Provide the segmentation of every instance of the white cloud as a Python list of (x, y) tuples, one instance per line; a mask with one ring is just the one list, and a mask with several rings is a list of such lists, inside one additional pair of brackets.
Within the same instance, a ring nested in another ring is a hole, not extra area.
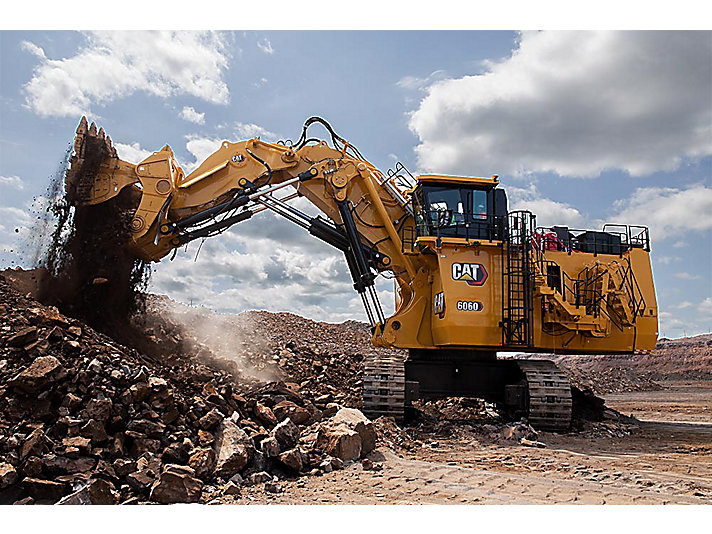
[(276, 140), (278, 135), (256, 124), (237, 122), (231, 125), (227, 124), (219, 125), (218, 128), (222, 130), (228, 128), (232, 128), (232, 134), (222, 139), (214, 137), (206, 137), (198, 135), (191, 135), (187, 136), (186, 150), (194, 157), (194, 161), (186, 164), (182, 165), (186, 173), (190, 173), (202, 163), (207, 157), (220, 148), (224, 139), (234, 142), (256, 137), (261, 137), (267, 140)]
[(27, 41), (22, 46), (42, 60), (35, 69), (31, 80), (25, 85), (26, 105), (36, 113), (43, 116), (59, 116), (91, 114), (93, 104), (104, 104), (139, 91), (162, 97), (180, 94), (188, 94), (213, 103), (226, 104), (229, 100), (229, 90), (222, 77), (229, 63), (226, 48), (221, 34), (214, 32), (170, 31), (118, 31), (114, 32), (92, 32), (86, 34), (87, 42), (73, 56), (60, 59), (48, 59), (41, 48)]
[(691, 307), (694, 305), (690, 302), (688, 301), (684, 301), (676, 305), (672, 306), (672, 308), (679, 309), (686, 309)]
[(32, 218), (30, 215), (29, 210), (25, 210), (10, 206), (0, 206), (0, 217), (4, 222), (8, 222), (12, 225), (27, 225), (32, 222)]
[(429, 86), (425, 97), (410, 117), (409, 126), (421, 141), (416, 150), (420, 165), (427, 170), (457, 173), (486, 173), (552, 172), (569, 176), (594, 176), (606, 169), (621, 169), (633, 175), (646, 175), (659, 170), (674, 170), (686, 157), (697, 158), (712, 154), (712, 56), (709, 32), (524, 32), (512, 56), (499, 62), (488, 62), (485, 74), (440, 81)]
[(267, 38), (265, 38), (257, 42), (257, 45), (260, 50), (265, 53), (269, 55), (273, 55), (274, 51), (270, 42)]
[[(268, 212), (264, 212), (249, 221), (236, 225), (220, 236), (206, 240), (196, 261), (194, 260), (197, 243), (193, 243), (188, 253), (179, 252), (175, 260), (157, 265), (152, 281), (152, 291), (166, 293), (177, 300), (202, 305), (221, 312), (238, 312), (249, 309), (264, 309), (272, 311), (290, 311), (306, 317), (334, 322), (350, 319), (366, 320), (361, 301), (353, 290), (343, 254), (315, 239), (304, 230)], [(379, 279), (384, 311), (393, 313), (392, 282)]]
[(673, 275), (677, 278), (684, 280), (695, 280), (700, 279), (700, 275), (695, 275), (685, 272), (678, 272)]
[(180, 113), (180, 117), (185, 120), (191, 122), (201, 125), (205, 123), (205, 113), (200, 113), (196, 111), (192, 106), (186, 106), (182, 108)]
[(245, 123), (237, 122), (234, 127), (234, 131), (239, 139), (246, 139), (255, 137), (259, 137), (267, 139), (276, 139), (278, 135), (258, 125), (251, 123)]
[(7, 187), (19, 190), (24, 190), (24, 184), (23, 180), (19, 177), (14, 175), (10, 176), (4, 176), (0, 175), (0, 186)]
[(444, 78), (446, 74), (444, 70), (437, 70), (425, 77), (406, 76), (400, 79), (396, 84), (398, 87), (409, 90), (424, 90), (431, 84), (436, 81)]
[(21, 48), (42, 59), (47, 59), (43, 49), (33, 43), (24, 40), (21, 44)]
[(125, 144), (116, 142), (114, 145), (117, 151), (119, 158), (131, 163), (138, 163), (154, 153), (152, 151), (141, 148), (140, 143)]
[(684, 235), (690, 231), (704, 231), (712, 228), (712, 188), (699, 184), (684, 189), (653, 187), (637, 189), (628, 199), (616, 203), (617, 213), (614, 220), (627, 224), (638, 224), (650, 227), (651, 233), (651, 239), (663, 239), (676, 235)]
[(668, 265), (674, 262), (680, 261), (680, 257), (668, 256), (656, 256), (655, 258), (655, 262), (656, 262), (663, 265)]
[(537, 218), (537, 225), (542, 226), (562, 225), (577, 228), (585, 225), (585, 218), (577, 209), (567, 204), (555, 201), (541, 196), (534, 183), (527, 188), (521, 188), (510, 186), (506, 188), (509, 204), (509, 210), (528, 210), (535, 214)]
[(707, 297), (698, 305), (697, 310), (701, 313), (708, 316), (712, 316), (712, 297)]
[(188, 140), (186, 144), (186, 148), (190, 154), (194, 156), (195, 160), (182, 166), (188, 175), (193, 170), (209, 156), (214, 152), (220, 148), (222, 141), (221, 139), (196, 136), (188, 136)]

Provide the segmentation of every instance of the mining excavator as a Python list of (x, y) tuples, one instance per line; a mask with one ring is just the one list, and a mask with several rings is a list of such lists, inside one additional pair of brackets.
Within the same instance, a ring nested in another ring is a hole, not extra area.
[[(129, 234), (124, 245), (133, 257), (151, 263), (192, 241), (214, 236), (269, 209), (344, 253), (354, 288), (362, 298), (375, 347), (407, 349), (408, 358), (376, 357), (366, 361), (363, 382), (363, 411), (370, 416), (391, 416), (401, 421), (414, 400), (454, 396), (483, 398), (504, 408), (514, 417), (526, 417), (537, 428), (565, 431), (571, 423), (572, 390), (566, 377), (551, 360), (526, 358), (527, 353), (570, 354), (633, 354), (653, 350), (658, 336), (657, 306), (651, 267), (649, 233), (647, 227), (608, 223), (600, 230), (576, 230), (565, 226), (537, 227), (535, 215), (528, 211), (510, 211), (497, 176), (479, 177), (424, 174), (415, 177), (401, 164), (383, 174), (321, 117), (307, 119), (298, 140), (270, 143), (257, 139), (224, 143), (187, 176), (168, 145), (136, 164), (121, 160), (105, 131), (81, 118), (65, 179), (66, 198), (78, 209), (109, 202), (118, 197), (129, 198)], [(374, 286), (379, 274), (394, 279), (395, 314), (385, 317)], [(289, 202), (303, 196), (324, 214), (312, 217)], [(315, 123), (326, 128), (328, 140), (308, 136)], [(498, 352), (521, 354), (521, 358), (498, 356)]]

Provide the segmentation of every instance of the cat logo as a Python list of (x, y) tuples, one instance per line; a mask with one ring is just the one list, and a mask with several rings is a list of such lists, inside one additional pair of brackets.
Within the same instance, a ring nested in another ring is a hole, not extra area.
[(441, 319), (443, 319), (445, 315), (445, 307), (444, 292), (440, 292), (435, 295), (433, 300), (434, 304), (434, 314)]
[(482, 264), (474, 263), (452, 263), (452, 280), (462, 280), (471, 286), (483, 286), (488, 276), (488, 274), (485, 268)]

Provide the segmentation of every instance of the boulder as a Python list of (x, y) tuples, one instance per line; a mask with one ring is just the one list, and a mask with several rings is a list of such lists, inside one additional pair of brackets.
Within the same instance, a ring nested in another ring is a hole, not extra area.
[(41, 473), (42, 469), (42, 460), (36, 456), (30, 456), (24, 460), (20, 467), (20, 472), (23, 477), (27, 477), (31, 478), (36, 477)]
[(276, 438), (271, 436), (262, 440), (260, 444), (260, 448), (263, 453), (269, 458), (276, 457), (280, 454), (280, 447), (278, 442)]
[(23, 459), (29, 456), (39, 456), (44, 448), (46, 441), (46, 437), (42, 429), (37, 428), (30, 435), (23, 443), (20, 452), (20, 457)]
[(134, 460), (122, 458), (117, 458), (112, 465), (114, 470), (117, 475), (122, 478), (133, 472), (135, 472), (137, 468), (137, 462)]
[(63, 496), (66, 489), (66, 483), (34, 478), (25, 478), (22, 482), (23, 487), (31, 497), (38, 501), (50, 501), (55, 502)]
[(172, 464), (179, 464), (184, 465), (188, 462), (190, 449), (187, 443), (180, 442), (174, 442), (167, 446), (163, 451), (161, 455), (161, 459), (163, 463)]
[(198, 423), (201, 429), (206, 431), (215, 428), (224, 418), (224, 416), (216, 407), (209, 412), (201, 418), (199, 419)]
[(108, 440), (108, 436), (102, 423), (94, 419), (90, 419), (80, 428), (80, 435), (89, 438), (93, 445), (98, 445)]
[(81, 417), (86, 420), (93, 419), (105, 423), (110, 418), (113, 404), (111, 400), (106, 398), (104, 399), (91, 399), (87, 404), (84, 410), (79, 413)]
[(262, 471), (251, 474), (248, 478), (249, 483), (253, 485), (272, 480), (272, 476), (268, 473), (264, 471)]
[(503, 430), (503, 438), (520, 442), (523, 439), (534, 441), (538, 441), (538, 433), (529, 424), (524, 421), (522, 421), (511, 426), (507, 427)]
[(7, 339), (6, 345), (10, 347), (23, 347), (37, 340), (37, 327), (31, 326), (22, 329)]
[(52, 475), (63, 474), (83, 473), (92, 470), (97, 463), (96, 459), (88, 457), (70, 458), (64, 456), (60, 456), (50, 452), (41, 458), (42, 465), (45, 472)]
[(130, 453), (132, 457), (137, 458), (148, 452), (149, 453), (157, 454), (161, 449), (162, 444), (160, 440), (145, 438), (134, 439), (130, 449)]
[(0, 462), (0, 489), (3, 489), (13, 484), (17, 481), (18, 476), (17, 472), (13, 466), (9, 464), (4, 462)]
[(322, 412), (322, 418), (327, 419), (333, 417), (342, 407), (336, 403), (328, 403)]
[(22, 390), (28, 393), (34, 393), (53, 383), (62, 378), (66, 375), (66, 371), (58, 359), (53, 356), (43, 356), (35, 359), (31, 365), (22, 371), (14, 378), (10, 380), (9, 386)]
[(312, 414), (305, 408), (299, 406), (295, 403), (287, 399), (276, 404), (272, 410), (276, 418), (281, 421), (288, 417), (297, 425), (302, 425), (308, 422)]
[(154, 473), (147, 469), (144, 469), (133, 472), (126, 476), (126, 480), (129, 486), (135, 490), (141, 492), (146, 490), (154, 481), (156, 477)]
[(202, 479), (207, 479), (211, 477), (216, 467), (216, 456), (214, 450), (210, 448), (205, 448), (203, 449), (197, 449), (191, 452), (188, 464), (195, 472), (195, 476)]
[(200, 445), (204, 447), (212, 445), (214, 442), (214, 435), (202, 429), (198, 431), (198, 441)]
[(152, 484), (149, 500), (165, 504), (199, 502), (203, 484), (199, 479), (195, 478), (195, 471), (189, 467), (172, 464), (167, 464), (157, 480)]
[(217, 476), (228, 478), (245, 468), (249, 463), (254, 450), (254, 446), (252, 441), (242, 429), (230, 419), (225, 419), (220, 424), (215, 436), (216, 472)]
[(256, 403), (254, 409), (254, 413), (257, 419), (264, 424), (269, 427), (274, 427), (278, 423), (277, 419), (272, 411), (269, 407), (265, 406), (260, 403)]
[(358, 433), (361, 438), (361, 454), (364, 455), (374, 450), (376, 446), (377, 436), (373, 423), (358, 409), (348, 408), (342, 408), (332, 417), (331, 424), (335, 426), (339, 425), (343, 425), (352, 430)]
[(62, 441), (62, 445), (67, 448), (72, 447), (78, 449), (82, 453), (89, 453), (91, 450), (91, 440), (88, 438), (80, 436), (74, 436), (72, 437), (64, 438)]
[(98, 479), (92, 479), (78, 490), (71, 494), (66, 496), (56, 503), (58, 505), (112, 505), (118, 503), (119, 495), (114, 486), (108, 481), (100, 478)]
[(299, 440), (300, 432), (296, 425), (292, 422), (290, 418), (286, 418), (286, 419), (274, 427), (271, 434), (279, 443), (282, 449), (285, 450), (293, 448)]
[(293, 471), (298, 472), (302, 470), (303, 466), (302, 455), (300, 451), (296, 448), (284, 452), (279, 455), (279, 459), (281, 463)]
[(323, 450), (329, 454), (343, 461), (356, 460), (361, 456), (362, 449), (361, 436), (354, 430), (352, 430), (344, 425), (339, 425), (335, 427), (328, 426), (320, 430), (317, 440), (317, 447)]
[(131, 420), (127, 426), (128, 430), (141, 433), (151, 438), (158, 439), (162, 438), (167, 426), (162, 423), (145, 419)]
[(241, 489), (239, 485), (234, 482), (230, 481), (221, 489), (223, 495), (241, 495)]

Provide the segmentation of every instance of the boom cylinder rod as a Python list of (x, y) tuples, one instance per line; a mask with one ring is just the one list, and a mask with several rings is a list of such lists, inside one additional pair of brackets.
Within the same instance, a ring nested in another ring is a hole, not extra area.
[(350, 247), (355, 263), (359, 277), (364, 286), (369, 286), (373, 284), (374, 277), (369, 268), (364, 255), (357, 228), (354, 221), (348, 206), (347, 201), (337, 201), (337, 205), (345, 228)]
[(294, 223), (306, 229), (309, 229), (309, 224), (295, 216), (287, 212), (282, 209), (277, 205), (272, 204), (273, 198), (269, 197), (263, 199), (257, 199), (257, 201), (267, 208), (271, 210)]
[(238, 193), (235, 197), (227, 201), (185, 218), (170, 225), (170, 231), (165, 233), (173, 233), (198, 224), (223, 212), (240, 207), (265, 195), (301, 181), (298, 176), (289, 180), (270, 186), (263, 190), (247, 195), (242, 192)]

